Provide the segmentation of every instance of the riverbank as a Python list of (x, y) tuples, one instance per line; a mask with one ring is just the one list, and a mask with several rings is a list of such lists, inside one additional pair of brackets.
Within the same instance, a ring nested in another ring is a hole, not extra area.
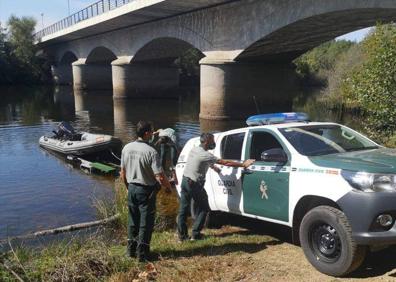
[[(348, 277), (340, 279), (324, 275), (315, 270), (305, 258), (301, 248), (279, 238), (264, 233), (272, 234), (272, 229), (266, 232), (235, 227), (227, 226), (217, 230), (205, 230), (206, 238), (201, 241), (178, 243), (174, 231), (157, 232), (153, 234), (152, 250), (157, 257), (152, 263), (139, 263), (134, 259), (130, 259), (125, 256), (125, 236), (114, 237), (115, 233), (96, 235), (82, 241), (75, 239), (49, 246), (39, 251), (18, 248), (11, 252), (0, 256), (0, 281), (17, 281), (16, 274), (25, 281), (110, 281), (114, 282), (139, 281), (358, 281), (392, 281), (396, 275), (396, 247), (369, 255), (362, 267)], [(267, 224), (260, 227), (269, 227)], [(9, 269), (4, 267), (5, 263)]]
[[(396, 246), (376, 253), (369, 254), (363, 266), (346, 278), (338, 279), (321, 274), (312, 267), (306, 259), (301, 248), (291, 244), (289, 228), (238, 217), (228, 220), (238, 226), (225, 226), (219, 229), (205, 229), (205, 240), (179, 243), (174, 228), (174, 219), (160, 211), (156, 221), (156, 231), (153, 235), (152, 248), (155, 257), (151, 264), (142, 264), (126, 256), (125, 189), (118, 182), (117, 189), (116, 205), (102, 202), (97, 203), (99, 217), (106, 217), (115, 212), (124, 213), (119, 220), (86, 236), (80, 233), (72, 234), (66, 239), (54, 241), (54, 236), (46, 237), (33, 246), (13, 242), (9, 244), (10, 252), (0, 254), (0, 281), (21, 281), (109, 281), (113, 282), (146, 281), (393, 281), (396, 276)], [(49, 238), (54, 243), (48, 243)]]
[(156, 231), (153, 235), (151, 248), (154, 255), (152, 263), (140, 263), (126, 256), (126, 190), (120, 182), (116, 182), (116, 192), (115, 203), (97, 202), (96, 207), (100, 218), (109, 216), (115, 213), (120, 213), (121, 217), (110, 225), (95, 230), (87, 236), (80, 233), (72, 234), (65, 239), (48, 243), (51, 238), (40, 239), (38, 244), (28, 247), (22, 243), (9, 242), (9, 252), (0, 254), (0, 281), (109, 281), (113, 282), (146, 281), (319, 281), (389, 281), (396, 277), (396, 246), (367, 256), (363, 266), (346, 278), (340, 279), (324, 275), (315, 270), (306, 259), (301, 248), (291, 244), (290, 228), (236, 216), (228, 219), (236, 226), (224, 226), (219, 229), (205, 229), (205, 240), (179, 243), (174, 229), (174, 215), (167, 212), (173, 208), (175, 195), (168, 195), (167, 205), (160, 204), (156, 224)]

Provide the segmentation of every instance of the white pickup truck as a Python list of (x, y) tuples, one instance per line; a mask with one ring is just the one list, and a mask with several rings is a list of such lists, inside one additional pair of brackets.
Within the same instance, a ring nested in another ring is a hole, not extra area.
[[(247, 169), (222, 166), (220, 174), (211, 169), (207, 172), (205, 185), (211, 210), (237, 214), (291, 227), (295, 243), (300, 243), (307, 258), (313, 266), (323, 273), (334, 276), (342, 276), (358, 268), (370, 247), (386, 246), (396, 244), (396, 150), (382, 147), (361, 134), (345, 126), (335, 123), (313, 122), (306, 121), (304, 115), (293, 113), (254, 116), (248, 120), (248, 127), (215, 134), (216, 148), (211, 152), (219, 158), (241, 161), (247, 159), (256, 159), (255, 163)], [(177, 177), (181, 180), (190, 149), (199, 145), (199, 138), (193, 138), (186, 143), (179, 157), (176, 169)], [(180, 185), (177, 191), (180, 195)]]

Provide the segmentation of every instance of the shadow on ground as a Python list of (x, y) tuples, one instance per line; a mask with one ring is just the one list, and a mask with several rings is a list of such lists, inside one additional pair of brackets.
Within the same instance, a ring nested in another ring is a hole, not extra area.
[(384, 275), (389, 272), (392, 272), (386, 276), (396, 280), (396, 246), (391, 247), (377, 252), (369, 252), (365, 260), (360, 268), (356, 272), (351, 273), (350, 277), (357, 278), (371, 278)]
[[(249, 253), (251, 254), (262, 251), (269, 245), (273, 245), (282, 244), (282, 242), (276, 240), (272, 240), (272, 241), (260, 243), (259, 244), (255, 243), (229, 243), (218, 246), (201, 246), (194, 248), (193, 247), (186, 250), (169, 250), (160, 252), (161, 257), (166, 258), (191, 257), (196, 256), (212, 256), (225, 255), (230, 253), (239, 252)], [(190, 244), (187, 241), (186, 244)], [(191, 244), (195, 244), (192, 241)]]
[[(238, 233), (246, 235), (264, 235), (273, 237), (287, 243), (292, 243), (292, 231), (290, 227), (285, 226), (278, 224), (276, 224), (242, 216), (230, 214), (221, 214), (220, 217), (221, 222), (225, 225), (230, 225), (239, 227), (247, 229), (246, 231), (238, 231)], [(236, 233), (225, 233), (218, 236), (224, 237), (229, 236)]]
[[(279, 241), (274, 240), (266, 244), (269, 245), (273, 242), (279, 242), (276, 244), (288, 243), (292, 244), (292, 235), (291, 228), (277, 224), (270, 223), (235, 215), (225, 214), (227, 215), (222, 215), (223, 217), (224, 224), (241, 227), (247, 229), (241, 231), (218, 234), (219, 237), (224, 237), (231, 236), (235, 234), (246, 235), (264, 235), (272, 237), (279, 240)], [(348, 276), (348, 278), (373, 278), (382, 276), (389, 272), (391, 272), (385, 278), (396, 281), (396, 245), (376, 252), (368, 252), (365, 260), (359, 268)]]

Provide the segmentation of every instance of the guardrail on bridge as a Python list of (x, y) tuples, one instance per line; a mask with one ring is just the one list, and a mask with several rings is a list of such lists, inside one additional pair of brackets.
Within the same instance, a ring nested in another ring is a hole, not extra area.
[(85, 8), (57, 22), (49, 26), (38, 32), (34, 35), (37, 42), (40, 42), (43, 37), (54, 33), (74, 25), (82, 21), (89, 19), (107, 12), (124, 5), (135, 0), (100, 0)]

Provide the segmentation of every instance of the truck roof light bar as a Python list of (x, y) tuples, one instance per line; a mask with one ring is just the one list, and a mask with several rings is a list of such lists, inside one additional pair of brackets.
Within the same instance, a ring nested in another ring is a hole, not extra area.
[(261, 125), (278, 124), (296, 122), (307, 122), (309, 121), (309, 117), (306, 113), (298, 112), (291, 112), (287, 113), (281, 113), (261, 114), (252, 116), (247, 119), (246, 122), (248, 126), (257, 126)]

